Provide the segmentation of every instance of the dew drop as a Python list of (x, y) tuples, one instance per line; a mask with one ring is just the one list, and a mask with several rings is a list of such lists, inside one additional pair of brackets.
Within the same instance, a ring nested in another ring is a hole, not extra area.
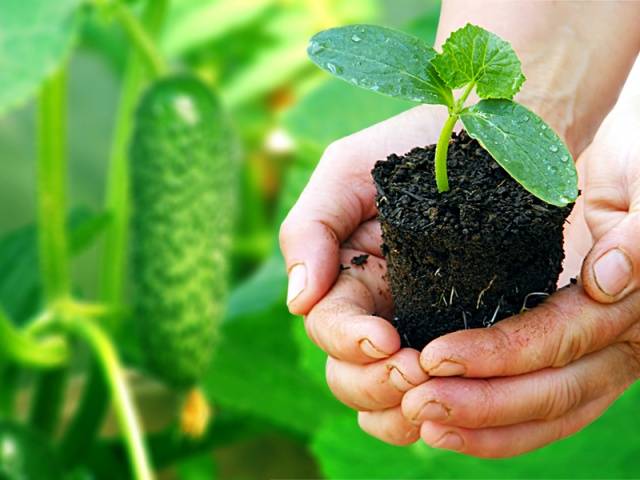
[(550, 151), (555, 153), (556, 152), (558, 151), (558, 147), (555, 145), (551, 145), (549, 148)]
[(525, 115), (523, 115), (522, 118), (522, 122), (528, 122), (529, 120), (529, 116)]
[(563, 162), (567, 162), (569, 160), (569, 156), (567, 155), (562, 155), (561, 159)]
[(546, 130), (547, 128), (547, 127), (544, 123), (541, 127), (542, 130)]
[(352, 41), (356, 43), (360, 42), (362, 40), (361, 37), (356, 34), (353, 34), (351, 38)]
[(334, 64), (330, 62), (327, 62), (326, 67), (328, 71), (332, 74), (336, 75), (336, 74), (340, 73), (341, 69)]
[(309, 53), (313, 55), (319, 53), (324, 50), (323, 46), (317, 42), (311, 42), (309, 46)]

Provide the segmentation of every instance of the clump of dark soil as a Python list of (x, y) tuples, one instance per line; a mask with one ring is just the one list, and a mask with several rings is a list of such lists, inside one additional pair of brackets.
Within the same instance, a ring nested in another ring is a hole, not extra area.
[(531, 308), (555, 290), (563, 258), (563, 225), (573, 205), (562, 208), (546, 204), (529, 193), (505, 172), (478, 142), (463, 132), (453, 137), (448, 154), (449, 192), (437, 192), (434, 173), (435, 145), (415, 149), (403, 156), (392, 155), (385, 161), (377, 162), (372, 172), (377, 188), (377, 203), (384, 241), (383, 249), (388, 265), (388, 277), (395, 304), (394, 324), (400, 333), (404, 345), (419, 349), (438, 336), (461, 329), (490, 326), (497, 321), (520, 312), (523, 307)]

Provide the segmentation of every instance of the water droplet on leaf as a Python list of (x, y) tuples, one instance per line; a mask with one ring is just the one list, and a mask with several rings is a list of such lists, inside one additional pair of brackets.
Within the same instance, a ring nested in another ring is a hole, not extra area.
[(567, 162), (569, 160), (569, 156), (567, 155), (562, 155), (561, 159), (563, 162)]
[(356, 43), (360, 42), (362, 39), (357, 34), (353, 34), (351, 38), (352, 41)]
[(324, 50), (323, 46), (317, 42), (311, 42), (309, 46), (309, 53), (313, 55), (319, 53)]
[(327, 62), (326, 67), (327, 69), (330, 73), (335, 75), (341, 72), (342, 69), (334, 64), (330, 62)]
[(547, 127), (544, 123), (541, 127), (542, 130), (546, 130), (547, 128)]
[(555, 145), (551, 145), (549, 148), (550, 151), (555, 153), (556, 152), (558, 151), (558, 147)]
[(523, 115), (522, 118), (522, 122), (528, 122), (529, 120), (529, 116), (525, 115)]

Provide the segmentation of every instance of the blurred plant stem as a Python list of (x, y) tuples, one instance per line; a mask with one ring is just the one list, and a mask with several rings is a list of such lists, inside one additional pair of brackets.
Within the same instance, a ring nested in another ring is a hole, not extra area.
[(117, 353), (109, 337), (98, 324), (87, 318), (76, 317), (63, 323), (65, 329), (88, 343), (95, 356), (95, 360), (101, 371), (102, 377), (107, 383), (109, 396), (113, 401), (119, 428), (127, 450), (133, 477), (137, 480), (150, 480), (154, 478), (147, 456), (143, 434), (137, 417), (132, 399), (126, 384), (125, 375), (120, 363)]
[[(66, 101), (67, 79), (66, 68), (63, 67), (43, 83), (38, 104), (38, 204), (39, 264), (46, 302), (51, 304), (70, 295), (70, 281), (65, 220), (66, 212), (66, 177), (67, 173), (66, 142), (67, 126)], [(42, 374), (38, 381), (32, 402), (30, 420), (33, 426), (48, 434), (52, 434), (59, 420), (60, 410), (66, 382), (66, 369), (61, 368)]]
[[(105, 207), (109, 213), (111, 221), (106, 231), (100, 282), (100, 298), (105, 304), (117, 309), (123, 304), (123, 299), (130, 206), (129, 205), (129, 181), (128, 148), (133, 125), (136, 105), (147, 75), (138, 49), (131, 47), (121, 89), (121, 96), (116, 118), (110, 156)], [(108, 388), (102, 375), (100, 365), (94, 361), (91, 366), (87, 383), (77, 412), (62, 440), (61, 447), (63, 460), (66, 465), (74, 465), (82, 461), (86, 453), (90, 450), (103, 422), (108, 405)], [(152, 35), (156, 35), (161, 28), (167, 7), (167, 0), (149, 0), (143, 13), (142, 24)], [(114, 320), (120, 316), (111, 316), (112, 321), (109, 327), (112, 332), (119, 329)]]
[[(129, 182), (128, 149), (137, 101), (146, 78), (146, 71), (142, 64), (140, 51), (136, 48), (131, 48), (122, 84), (120, 102), (117, 114), (110, 156), (105, 206), (110, 215), (111, 221), (107, 229), (102, 265), (100, 290), (101, 300), (110, 305), (121, 305), (123, 300), (123, 285), (125, 276), (127, 235), (130, 209), (129, 204)], [(166, 0), (149, 0), (143, 16), (143, 24), (155, 35), (159, 30), (165, 14), (167, 4)]]
[[(166, 73), (168, 68), (164, 58), (156, 47), (153, 35), (148, 29), (144, 22), (140, 22), (127, 5), (121, 2), (116, 2), (113, 6), (113, 12), (115, 17), (126, 33), (131, 43), (135, 48), (139, 55), (139, 59), (147, 63), (151, 71), (154, 76), (160, 76)], [(151, 9), (156, 9), (166, 10), (166, 0), (149, 0), (148, 5)]]

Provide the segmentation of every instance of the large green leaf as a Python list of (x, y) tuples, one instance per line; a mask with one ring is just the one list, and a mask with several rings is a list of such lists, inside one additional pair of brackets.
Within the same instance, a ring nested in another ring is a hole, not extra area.
[(63, 478), (62, 470), (56, 453), (49, 443), (47, 438), (25, 426), (0, 420), (0, 478), (10, 480), (14, 479), (35, 480), (55, 480)]
[(542, 479), (555, 478), (637, 478), (640, 452), (640, 440), (637, 435), (637, 425), (628, 419), (636, 417), (637, 406), (640, 399), (640, 384), (629, 391), (601, 418), (578, 434), (537, 451), (514, 458), (498, 460), (485, 460), (433, 449), (419, 443), (409, 447), (393, 447), (369, 437), (358, 428), (354, 414), (334, 417), (317, 432), (312, 443), (313, 452), (319, 460), (323, 473), (329, 478), (458, 478), (499, 479), (522, 478)]
[(292, 339), (292, 323), (302, 321), (290, 316), (283, 305), (249, 316), (237, 317), (225, 322), (222, 327), (220, 341), (210, 369), (203, 382), (207, 395), (224, 407), (255, 416), (300, 433), (311, 433), (320, 425), (323, 419), (336, 411), (335, 401), (298, 366), (299, 353)]
[(267, 8), (277, 3), (273, 0), (190, 0), (181, 2), (175, 2), (172, 6), (166, 28), (161, 41), (161, 45), (164, 51), (171, 56), (178, 55), (225, 36), (231, 31), (251, 22), (264, 13)]
[(335, 76), (363, 88), (387, 95), (421, 103), (451, 105), (453, 103), (451, 91), (440, 78), (430, 61), (436, 56), (435, 50), (427, 45), (420, 39), (396, 30), (372, 25), (354, 25), (326, 30), (314, 35), (309, 44), (308, 53), (313, 62)]
[(482, 98), (504, 98), (511, 99), (517, 93), (525, 79), (522, 73), (520, 61), (509, 43), (501, 39), (497, 36), (475, 25), (467, 24), (466, 26), (453, 32), (442, 47), (442, 52), (432, 61), (437, 71), (448, 86), (455, 89), (475, 82), (478, 95)]
[(434, 472), (430, 462), (433, 453), (423, 444), (417, 444), (410, 447), (399, 447), (386, 444), (364, 433), (358, 426), (355, 411), (332, 418), (315, 435), (312, 444), (312, 451), (319, 461), (323, 474), (330, 479), (364, 479), (449, 478), (448, 473), (444, 471)]
[(0, 5), (0, 114), (23, 101), (36, 91), (41, 82), (58, 67), (68, 54), (78, 27), (77, 8), (81, 0), (1, 0)]
[(311, 91), (284, 117), (284, 124), (288, 131), (298, 143), (311, 144), (317, 147), (321, 151), (333, 141), (353, 133), (398, 114), (410, 108), (411, 104), (403, 100), (376, 95), (368, 91), (355, 89), (344, 83), (336, 80), (329, 80)]
[[(0, 295), (0, 304), (7, 312), (11, 318), (21, 323), (39, 307), (40, 290), (37, 245), (37, 228), (32, 224), (16, 230), (0, 238)], [(92, 213), (87, 208), (79, 208), (74, 210), (69, 217), (68, 227), (70, 231), (70, 249), (72, 254), (79, 254), (90, 245), (104, 229), (108, 221), (108, 215)]]
[(574, 201), (578, 194), (576, 168), (567, 147), (559, 137), (542, 119), (522, 105), (509, 100), (493, 100), (483, 100), (462, 113), (461, 119), (469, 135), (478, 140), (481, 144), (507, 172), (531, 193), (544, 201), (557, 206), (564, 206)]

